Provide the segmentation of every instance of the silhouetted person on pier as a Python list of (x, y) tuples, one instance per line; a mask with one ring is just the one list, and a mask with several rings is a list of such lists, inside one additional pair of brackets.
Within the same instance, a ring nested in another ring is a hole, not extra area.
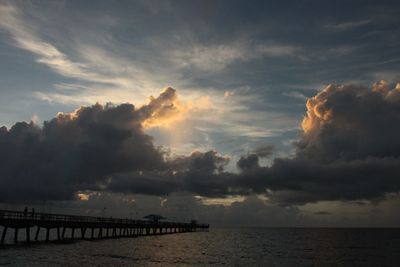
[(35, 209), (33, 208), (32, 207), (31, 216), (33, 218), (35, 213)]
[(28, 209), (26, 206), (24, 209), (24, 217), (27, 217)]

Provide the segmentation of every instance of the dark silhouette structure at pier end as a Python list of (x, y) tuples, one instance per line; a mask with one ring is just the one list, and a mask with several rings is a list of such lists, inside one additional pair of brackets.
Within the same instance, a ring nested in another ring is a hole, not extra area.
[(155, 214), (150, 214), (148, 215), (143, 217), (143, 218), (155, 223), (159, 222), (160, 220), (164, 220), (167, 219), (163, 217), (163, 216)]
[[(72, 240), (82, 239), (87, 240), (92, 240), (110, 238), (133, 237), (149, 235), (156, 235), (180, 233), (191, 232), (210, 229), (208, 224), (200, 224), (195, 221), (188, 223), (160, 221), (164, 217), (155, 217), (149, 215), (148, 220), (138, 220), (98, 217), (57, 214), (28, 212), (25, 209), (23, 212), (7, 210), (0, 210), (0, 226), (4, 227), (1, 235), (0, 244), (4, 244), (8, 233), (14, 235), (13, 238), (14, 243), (22, 241), (27, 243), (35, 241)], [(24, 238), (21, 240), (19, 236), (20, 231), (24, 231)], [(56, 233), (56, 237), (51, 240), (51, 232)]]

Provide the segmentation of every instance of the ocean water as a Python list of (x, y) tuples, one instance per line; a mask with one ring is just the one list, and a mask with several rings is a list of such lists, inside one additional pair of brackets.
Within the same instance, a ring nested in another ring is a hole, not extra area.
[(199, 232), (132, 238), (127, 238), (91, 241), (77, 241), (65, 244), (46, 244), (7, 246), (0, 248), (0, 266), (7, 266), (176, 266), (400, 266), (400, 229), (313, 229), (291, 228), (211, 228), (209, 232)]

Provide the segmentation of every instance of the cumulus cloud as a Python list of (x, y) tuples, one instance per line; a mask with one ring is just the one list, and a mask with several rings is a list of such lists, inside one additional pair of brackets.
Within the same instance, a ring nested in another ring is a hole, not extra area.
[(391, 90), (386, 82), (382, 81), (370, 89), (352, 86), (328, 86), (321, 92), (307, 101), (307, 115), (304, 119), (302, 125), (304, 132), (302, 138), (298, 144), (299, 154), (305, 157), (319, 161), (328, 162), (340, 160), (348, 161), (370, 157), (400, 157), (400, 144), (397, 140), (400, 129), (399, 123), (400, 99), (400, 90), (398, 86)]
[(143, 133), (138, 114), (133, 105), (125, 104), (115, 107), (107, 105), (103, 106), (98, 104), (90, 107), (83, 107), (70, 114), (58, 114), (56, 118), (46, 122), (41, 129), (33, 123), (17, 123), (8, 130), (3, 126), (0, 135), (0, 145), (1, 149), (0, 162), (2, 172), (0, 181), (1, 200), (36, 199), (59, 199), (72, 198), (74, 192), (82, 188), (90, 189), (98, 188), (102, 183), (106, 183), (110, 175), (116, 172), (143, 169), (153, 169), (163, 165), (162, 154), (153, 145), (151, 137)]
[(150, 103), (139, 108), (135, 108), (132, 104), (123, 104), (116, 106), (109, 104), (103, 106), (99, 104), (87, 107), (82, 107), (71, 113), (60, 113), (52, 120), (44, 122), (43, 127), (39, 127), (35, 123), (18, 122), (9, 129), (5, 127), (0, 127), (0, 164), (1, 174), (0, 182), (0, 201), (55, 199), (64, 199), (73, 198), (75, 192), (79, 190), (98, 189), (106, 188), (113, 179), (114, 174), (132, 172), (166, 170), (165, 152), (154, 146), (152, 137), (144, 133), (143, 126), (148, 120), (153, 120), (156, 116), (159, 120), (168, 119), (175, 114), (174, 106), (170, 104), (171, 99), (176, 99), (175, 90), (168, 87), (159, 97), (151, 99)]
[[(292, 158), (276, 158), (270, 167), (259, 167), (257, 163), (257, 157), (253, 156), (239, 161), (242, 172), (240, 182), (244, 185), (251, 185), (253, 191), (261, 193), (266, 191), (271, 200), (289, 204), (313, 202), (324, 200), (354, 200), (358, 199), (377, 200), (384, 198), (387, 193), (400, 191), (400, 182), (399, 178), (400, 170), (400, 143), (398, 137), (400, 133), (400, 85), (391, 90), (387, 82), (382, 81), (369, 88), (350, 85), (329, 85), (315, 96), (307, 101), (307, 113), (302, 123), (303, 132), (296, 144), (296, 155)], [(243, 168), (249, 165), (253, 168)]]
[(177, 94), (175, 89), (168, 87), (156, 98), (151, 95), (149, 105), (143, 106), (140, 110), (140, 114), (143, 118), (143, 126), (146, 128), (154, 127), (158, 126), (167, 125), (172, 122), (183, 118), (186, 113), (187, 113), (188, 109), (185, 105), (178, 100)]
[(57, 200), (74, 199), (76, 193), (91, 190), (157, 195), (165, 195), (179, 191), (185, 191), (206, 196), (224, 196), (229, 194), (228, 179), (233, 176), (223, 171), (230, 158), (219, 155), (216, 151), (200, 152), (196, 151), (188, 156), (172, 156), (162, 149), (153, 145), (153, 138), (144, 132), (144, 128), (162, 124), (178, 118), (183, 111), (175, 105), (178, 101), (175, 89), (168, 87), (157, 97), (151, 97), (148, 104), (138, 108), (131, 104), (123, 104), (115, 106), (111, 104), (82, 107), (71, 113), (60, 113), (49, 121), (45, 121), (41, 128), (33, 122), (18, 122), (9, 129), (0, 127), (0, 167), (1, 171), (0, 182), (0, 201), (5, 202), (39, 200)]

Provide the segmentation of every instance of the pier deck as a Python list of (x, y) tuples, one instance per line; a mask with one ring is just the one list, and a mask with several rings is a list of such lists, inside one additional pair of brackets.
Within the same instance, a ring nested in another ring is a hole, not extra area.
[[(1, 235), (0, 244), (4, 244), (9, 229), (14, 234), (13, 239), (14, 243), (21, 242), (44, 241), (48, 242), (54, 240), (74, 240), (79, 239), (92, 240), (110, 238), (133, 237), (147, 235), (155, 235), (179, 233), (190, 232), (201, 230), (208, 230), (209, 224), (188, 223), (161, 221), (153, 221), (98, 217), (69, 215), (61, 214), (39, 213), (24, 212), (7, 210), (0, 210), (0, 226), (4, 227)], [(19, 234), (20, 230), (25, 231), (23, 240), (19, 239)], [(51, 231), (56, 230), (56, 237), (51, 240)]]

